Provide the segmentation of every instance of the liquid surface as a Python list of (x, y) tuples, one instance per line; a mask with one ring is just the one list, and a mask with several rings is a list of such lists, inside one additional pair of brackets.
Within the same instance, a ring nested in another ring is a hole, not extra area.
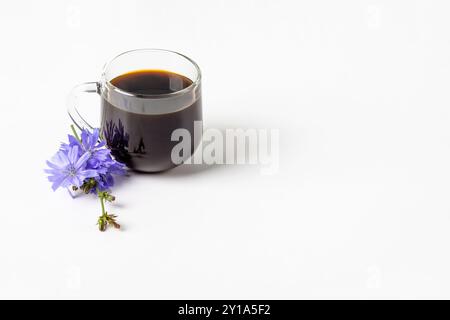
[(124, 74), (117, 77), (110, 81), (115, 86), (125, 91), (138, 95), (151, 95), (166, 94), (176, 92), (188, 87), (193, 83), (189, 78), (172, 72), (161, 70), (140, 70)]

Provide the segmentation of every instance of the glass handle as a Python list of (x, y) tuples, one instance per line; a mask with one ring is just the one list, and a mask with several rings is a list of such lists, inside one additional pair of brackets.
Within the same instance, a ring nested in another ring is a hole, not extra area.
[(67, 109), (69, 116), (75, 125), (80, 129), (86, 128), (91, 129), (95, 128), (88, 123), (78, 111), (77, 107), (79, 103), (78, 98), (81, 93), (96, 93), (100, 94), (100, 84), (97, 82), (87, 82), (78, 85), (73, 88), (69, 94), (67, 101)]

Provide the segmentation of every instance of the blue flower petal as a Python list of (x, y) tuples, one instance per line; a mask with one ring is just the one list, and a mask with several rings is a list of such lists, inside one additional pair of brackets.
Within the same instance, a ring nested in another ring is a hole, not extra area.
[(80, 169), (87, 161), (89, 159), (90, 155), (88, 152), (86, 152), (76, 161), (75, 165), (74, 165), (76, 170)]
[(81, 173), (80, 174), (84, 176), (85, 178), (89, 178), (98, 176), (98, 174), (97, 170), (83, 170), (79, 172)]
[(70, 148), (67, 156), (71, 164), (75, 164), (77, 160), (78, 156), (78, 146), (72, 146), (74, 147)]
[(58, 170), (60, 169), (60, 167), (53, 163), (49, 161), (46, 161), (46, 163), (49, 167), (53, 169)]
[(69, 163), (69, 161), (65, 152), (60, 150), (52, 157), (50, 162), (54, 164), (56, 168), (62, 168), (66, 167)]
[(61, 186), (61, 185), (64, 181), (66, 177), (62, 176), (59, 177), (53, 181), (52, 187), (53, 191), (54, 191)]

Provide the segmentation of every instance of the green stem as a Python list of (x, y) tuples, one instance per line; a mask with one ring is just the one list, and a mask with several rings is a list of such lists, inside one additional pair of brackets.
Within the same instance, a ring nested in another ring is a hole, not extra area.
[(70, 126), (73, 133), (76, 139), (80, 142), (81, 142), (81, 140), (77, 132), (76, 131), (76, 130), (73, 124)]
[(106, 215), (104, 201), (104, 197), (102, 196), (99, 197), (100, 199), (102, 210), (102, 214), (103, 216)]

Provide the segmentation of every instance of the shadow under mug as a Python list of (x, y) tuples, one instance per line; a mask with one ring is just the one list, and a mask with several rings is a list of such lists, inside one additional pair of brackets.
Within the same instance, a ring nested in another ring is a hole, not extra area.
[[(125, 52), (117, 56), (105, 65), (99, 82), (89, 82), (81, 84), (72, 89), (67, 102), (69, 116), (78, 128), (94, 128), (82, 117), (77, 108), (79, 95), (86, 92), (99, 94), (101, 98), (101, 133), (112, 153), (116, 159), (126, 164), (132, 170), (144, 172), (159, 172), (175, 167), (190, 157), (200, 143), (202, 133), (201, 74), (198, 65), (191, 59), (179, 53), (167, 50), (157, 49), (139, 49)], [(110, 81), (119, 76), (141, 70), (162, 70), (172, 72), (188, 78), (192, 83), (183, 89), (169, 93), (157, 94), (137, 94), (123, 90), (113, 85)], [(182, 141), (189, 146), (190, 152), (183, 152), (177, 155), (177, 161), (173, 159), (172, 152), (179, 141), (171, 135), (177, 129), (183, 130), (191, 141)]]

